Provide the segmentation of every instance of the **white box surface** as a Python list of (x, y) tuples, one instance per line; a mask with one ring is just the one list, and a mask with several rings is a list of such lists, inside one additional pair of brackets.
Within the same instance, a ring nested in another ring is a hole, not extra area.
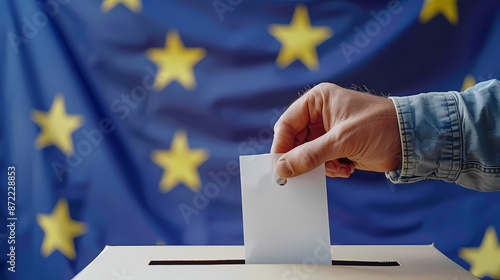
[(382, 246), (340, 245), (331, 247), (333, 260), (376, 261), (397, 261), (401, 266), (355, 266), (335, 265), (329, 266), (317, 265), (268, 264), (187, 265), (149, 265), (151, 260), (215, 260), (244, 259), (245, 254), (243, 246), (106, 246), (99, 256), (77, 275), (74, 279), (79, 280), (96, 280), (145, 279), (149, 280), (164, 279), (286, 279), (292, 280), (307, 279), (414, 279), (458, 280), (477, 279), (471, 274), (453, 262), (440, 252), (432, 245), (400, 245)]

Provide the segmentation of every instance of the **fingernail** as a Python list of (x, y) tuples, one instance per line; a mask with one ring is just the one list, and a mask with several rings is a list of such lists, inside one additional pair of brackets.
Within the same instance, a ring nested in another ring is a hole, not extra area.
[(276, 165), (276, 169), (278, 173), (281, 177), (286, 177), (284, 178), (291, 176), (293, 172), (292, 171), (286, 159), (282, 159), (284, 160), (279, 160)]

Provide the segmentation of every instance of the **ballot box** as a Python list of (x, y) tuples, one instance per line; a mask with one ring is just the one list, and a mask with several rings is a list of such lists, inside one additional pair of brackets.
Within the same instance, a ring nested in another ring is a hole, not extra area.
[(269, 279), (292, 280), (317, 279), (424, 279), (455, 280), (478, 279), (449, 259), (432, 245), (392, 245), (388, 246), (376, 245), (371, 246), (353, 245), (330, 246), (333, 261), (331, 265), (316, 265), (306, 258), (302, 264), (245, 264), (245, 258), (244, 246), (106, 246), (102, 252), (85, 268), (75, 276), (75, 280), (135, 280), (144, 279), (148, 280), (173, 279), (218, 279)]

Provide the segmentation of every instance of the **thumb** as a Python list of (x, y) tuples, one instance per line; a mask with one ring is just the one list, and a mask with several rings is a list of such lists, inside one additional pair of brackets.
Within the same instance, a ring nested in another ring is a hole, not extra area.
[(338, 158), (334, 153), (333, 145), (328, 140), (327, 134), (326, 134), (296, 147), (280, 157), (276, 165), (276, 170), (279, 176), (286, 178), (293, 177), (303, 174), (312, 170), (327, 161)]

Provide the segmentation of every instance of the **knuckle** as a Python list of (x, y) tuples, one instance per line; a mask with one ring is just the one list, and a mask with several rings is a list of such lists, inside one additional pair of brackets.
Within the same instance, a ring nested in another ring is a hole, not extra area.
[(276, 121), (273, 127), (273, 131), (275, 132), (279, 129), (280, 123), (281, 118), (279, 119), (277, 120), (279, 121)]
[(292, 120), (284, 119), (282, 119), (279, 123), (278, 127), (275, 127), (275, 132), (277, 131), (276, 129), (280, 130), (284, 130), (282, 131), (288, 133), (286, 134), (294, 135), (298, 133), (295, 128), (291, 123)]
[(333, 92), (337, 91), (338, 88), (341, 88), (338, 85), (330, 83), (324, 82), (317, 85), (319, 93), (328, 95), (332, 93)]

